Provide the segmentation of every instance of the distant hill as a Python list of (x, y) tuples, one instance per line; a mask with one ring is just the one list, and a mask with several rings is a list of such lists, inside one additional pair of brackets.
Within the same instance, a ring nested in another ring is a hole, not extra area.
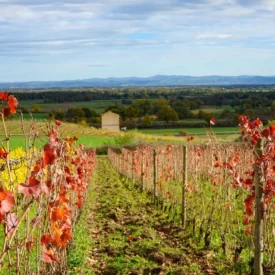
[(113, 78), (95, 78), (79, 80), (50, 81), (17, 82), (13, 82), (0, 83), (0, 89), (25, 88), (53, 88), (76, 87), (110, 87), (155, 86), (180, 86), (189, 85), (193, 86), (202, 85), (216, 86), (239, 85), (271, 85), (275, 84), (275, 76), (212, 76), (192, 76), (170, 75), (157, 75), (150, 77), (135, 77)]

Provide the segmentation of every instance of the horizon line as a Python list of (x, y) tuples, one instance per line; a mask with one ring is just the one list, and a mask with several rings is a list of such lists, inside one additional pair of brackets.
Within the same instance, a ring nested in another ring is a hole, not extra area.
[(107, 79), (119, 79), (136, 78), (145, 79), (154, 77), (158, 76), (163, 77), (169, 77), (173, 76), (178, 77), (191, 77), (195, 78), (204, 77), (233, 77), (231, 78), (238, 77), (264, 77), (268, 78), (271, 77), (275, 77), (275, 75), (257, 75), (251, 74), (231, 75), (221, 75), (217, 74), (205, 75), (194, 75), (174, 74), (154, 74), (156, 75), (144, 76), (120, 76), (122, 77), (116, 76), (101, 77), (81, 78), (68, 79), (56, 80), (38, 80), (18, 81), (14, 81), (0, 82), (1, 84), (5, 83), (6, 84), (17, 83), (21, 83), (42, 82), (55, 82), (76, 81), (80, 81), (96, 79), (102, 80)]

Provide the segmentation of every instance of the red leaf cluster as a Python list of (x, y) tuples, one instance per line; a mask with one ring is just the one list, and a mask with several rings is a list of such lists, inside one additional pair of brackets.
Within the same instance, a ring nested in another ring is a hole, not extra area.
[(0, 147), (0, 158), (5, 159), (7, 158), (8, 153), (6, 152)]
[(4, 91), (0, 91), (0, 100), (3, 101), (7, 101), (8, 99), (8, 92)]
[(253, 195), (249, 195), (244, 201), (245, 205), (245, 211), (248, 216), (250, 216), (254, 215), (253, 205), (255, 198), (255, 194), (251, 194)]
[(0, 188), (0, 214), (4, 215), (12, 210), (13, 207), (15, 203), (14, 195), (13, 193), (8, 191), (4, 191), (4, 190)]
[(44, 147), (44, 164), (47, 165), (52, 165), (56, 163), (57, 155), (57, 153), (56, 146), (55, 146), (51, 143), (47, 143)]
[(61, 121), (57, 120), (55, 120), (55, 124), (58, 126), (60, 126), (62, 124)]
[(12, 113), (12, 114), (16, 113), (17, 105), (18, 107), (18, 102), (16, 98), (12, 95), (7, 95), (9, 94), (5, 91), (0, 91), (0, 100), (3, 102), (7, 102), (8, 105), (4, 106), (2, 110), (2, 112), (4, 115), (4, 117), (6, 117)]
[(10, 113), (16, 113), (16, 109), (18, 105), (18, 102), (16, 98), (12, 95), (11, 94), (8, 98), (8, 104), (10, 108)]

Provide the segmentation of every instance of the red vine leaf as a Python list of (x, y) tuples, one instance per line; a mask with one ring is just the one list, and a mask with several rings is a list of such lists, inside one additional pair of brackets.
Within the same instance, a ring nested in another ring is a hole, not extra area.
[(25, 247), (26, 245), (26, 249), (29, 253), (34, 247), (34, 244), (33, 240), (31, 241), (26, 242)]
[(49, 233), (42, 235), (40, 241), (40, 242), (42, 246), (47, 245), (51, 242), (51, 238)]
[(0, 100), (5, 101), (9, 100), (8, 99), (8, 93), (5, 91), (1, 91), (0, 94)]
[(1, 148), (0, 149), (0, 158), (5, 159), (7, 158), (8, 153), (6, 152)]
[(243, 224), (246, 225), (250, 224), (249, 223), (249, 219), (250, 217), (246, 215), (247, 216), (244, 216), (243, 220)]
[(245, 232), (245, 235), (250, 235), (252, 230), (252, 226), (250, 227), (248, 227)]
[(67, 211), (63, 208), (56, 208), (51, 211), (51, 221), (55, 222), (58, 221), (66, 221), (67, 217)]
[(11, 113), (11, 111), (9, 107), (5, 107), (3, 110), (4, 117), (8, 117)]
[(23, 184), (23, 183), (18, 186), (18, 190), (19, 192), (24, 194), (27, 198), (28, 197), (32, 195), (35, 197), (37, 197), (39, 196), (41, 192), (41, 188), (40, 183), (37, 179), (33, 178), (30, 178), (29, 181), (29, 185)]
[(57, 156), (57, 154), (55, 148), (51, 143), (47, 143), (44, 147), (44, 162), (47, 166), (47, 164), (53, 165), (51, 164), (55, 164)]
[(55, 120), (55, 124), (58, 126), (60, 126), (62, 124), (61, 121), (57, 120)]
[(248, 195), (247, 199), (244, 200), (245, 206), (245, 211), (248, 216), (252, 216), (254, 214), (253, 207), (253, 203), (255, 199), (255, 195), (254, 194), (249, 196)]
[(1, 188), (0, 190), (0, 213), (4, 214), (10, 211), (12, 211), (11, 210), (15, 203), (14, 195), (13, 193), (8, 191), (3, 191)]
[(49, 263), (58, 262), (58, 258), (54, 255), (54, 251), (51, 249), (49, 250), (44, 248), (43, 250), (42, 257), (42, 261), (46, 263)]
[(10, 112), (12, 113), (16, 113), (16, 110), (18, 103), (17, 99), (12, 95), (11, 94), (8, 98), (8, 103), (10, 108)]
[(18, 218), (16, 214), (14, 213), (8, 213), (6, 217), (6, 224), (7, 228), (8, 236), (10, 236), (16, 227), (18, 223)]
[(61, 247), (64, 248), (65, 248), (68, 241), (70, 241), (72, 234), (72, 232), (70, 228), (65, 228), (67, 229), (64, 229), (62, 234), (60, 238), (61, 242)]

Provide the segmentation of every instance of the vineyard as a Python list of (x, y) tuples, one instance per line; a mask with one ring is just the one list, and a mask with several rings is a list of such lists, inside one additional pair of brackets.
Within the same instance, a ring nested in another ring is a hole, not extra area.
[(22, 149), (10, 150), (10, 134), (7, 128), (6, 120), (9, 115), (17, 112), (18, 100), (13, 96), (1, 91), (0, 95), (3, 105), (1, 112), (3, 131), (6, 137), (1, 141), (0, 156), (0, 163), (1, 167), (0, 176), (0, 222), (2, 226), (0, 230), (0, 274), (67, 274), (67, 249), (72, 237), (72, 231), (86, 197), (86, 191), (92, 174), (95, 161), (95, 150), (85, 150), (84, 145), (76, 146), (77, 137), (67, 138), (62, 137), (59, 129), (61, 122), (56, 120), (54, 125), (48, 124), (44, 133), (47, 137), (46, 143), (40, 147), (34, 146), (39, 138), (39, 132), (34, 122), (26, 129), (23, 119), (18, 127), (25, 138)]
[[(87, 196), (91, 179), (94, 172), (96, 154), (94, 149), (86, 149), (83, 144), (77, 145), (77, 136), (68, 137), (68, 133), (61, 130), (62, 122), (58, 120), (46, 122), (44, 126), (33, 121), (25, 123), (21, 113), (21, 122), (6, 122), (10, 115), (18, 112), (19, 104), (15, 96), (0, 91), (2, 127), (1, 128), (0, 169), (0, 274), (67, 274), (69, 265), (76, 271), (77, 257), (72, 256), (74, 235), (74, 231), (86, 200), (94, 212), (95, 219), (82, 222), (91, 224), (94, 229), (86, 228), (87, 238), (92, 238), (91, 245), (83, 255), (93, 263), (86, 270), (95, 269), (97, 274), (142, 274), (152, 274), (163, 274), (160, 272), (189, 272), (188, 274), (249, 274), (257, 275), (275, 273), (275, 200), (275, 125), (264, 127), (260, 120), (251, 121), (245, 116), (239, 116), (242, 139), (238, 142), (222, 144), (218, 142), (213, 132), (208, 132), (208, 144), (193, 143), (194, 137), (190, 136), (186, 138), (184, 143), (162, 144), (161, 140), (151, 145), (121, 147), (108, 149), (108, 165), (104, 156), (99, 162), (94, 183), (97, 189), (98, 195), (96, 206), (91, 203), (92, 198)], [(11, 138), (16, 134), (22, 138), (21, 147), (16, 149), (11, 146)], [(214, 265), (214, 258), (224, 262), (220, 268)], [(189, 259), (181, 256), (188, 247)], [(210, 251), (218, 256), (207, 256), (204, 251)], [(155, 209), (161, 210), (168, 217), (164, 218)], [(211, 117), (210, 124), (215, 125), (215, 120)], [(198, 261), (198, 265), (194, 268), (194, 261)], [(149, 216), (154, 213), (153, 221)], [(178, 249), (172, 252), (174, 245)], [(128, 137), (123, 136), (119, 142)]]
[[(111, 163), (118, 172), (132, 180), (143, 190), (148, 192), (152, 198), (164, 211), (168, 211), (175, 222), (182, 223), (185, 230), (189, 232), (200, 246), (206, 249), (211, 248), (218, 252), (223, 254), (225, 258), (233, 261), (236, 269), (243, 273), (254, 270), (254, 274), (273, 274), (275, 252), (274, 231), (275, 227), (274, 220), (274, 164), (274, 125), (264, 129), (260, 120), (250, 122), (247, 117), (243, 116), (239, 118), (244, 141), (242, 143), (219, 145), (213, 135), (209, 135), (209, 144), (200, 146), (188, 144), (184, 146), (172, 145), (141, 146), (136, 148), (109, 149), (108, 156)], [(192, 142), (192, 137), (187, 140)]]

